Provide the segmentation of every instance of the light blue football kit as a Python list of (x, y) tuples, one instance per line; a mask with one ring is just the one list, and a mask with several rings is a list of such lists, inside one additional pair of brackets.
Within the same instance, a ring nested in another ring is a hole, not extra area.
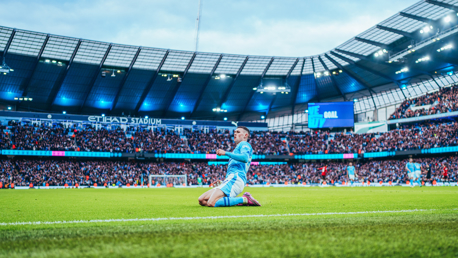
[(355, 178), (355, 167), (353, 166), (347, 166), (347, 170), (350, 181), (351, 181), (351, 185), (353, 185), (353, 182)]
[(421, 180), (420, 182), (421, 172), (421, 164), (419, 163), (415, 163), (415, 169), (413, 175), (413, 177), (416, 183), (417, 182), (421, 187)]
[(415, 163), (410, 163), (409, 161), (406, 165), (406, 167), (408, 171), (408, 176), (409, 178), (413, 178), (415, 176), (413, 175), (415, 171)]
[(252, 158), (253, 150), (250, 144), (245, 141), (241, 141), (236, 147), (233, 152), (226, 152), (226, 156), (230, 157), (228, 164), (226, 178), (221, 185), (214, 189), (220, 189), (227, 196), (222, 198), (215, 203), (215, 207), (223, 207), (232, 206), (243, 203), (243, 197), (235, 197), (242, 192), (247, 180), (246, 175), (249, 169), (251, 162)]

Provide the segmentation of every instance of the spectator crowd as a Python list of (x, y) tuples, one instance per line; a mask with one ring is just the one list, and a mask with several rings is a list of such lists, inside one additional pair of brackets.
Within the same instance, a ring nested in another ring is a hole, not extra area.
[[(450, 87), (448, 88), (443, 88), (436, 92), (431, 93), (412, 99), (405, 100), (395, 111), (389, 118), (390, 120), (395, 119), (424, 116), (449, 112), (458, 111), (458, 89), (455, 87)], [(418, 107), (414, 109), (414, 107)]]
[[(36, 186), (62, 186), (66, 184), (70, 186), (81, 185), (91, 186), (95, 184), (100, 185), (128, 185), (141, 184), (142, 178), (145, 185), (148, 181), (148, 175), (186, 175), (188, 185), (196, 185), (200, 183), (209, 185), (225, 178), (227, 165), (210, 165), (204, 162), (165, 162), (161, 163), (142, 161), (129, 161), (69, 160), (41, 159), (5, 159), (0, 161), (1, 169), (0, 182), (4, 189), (13, 184), (17, 186), (28, 186), (32, 184)], [(331, 183), (341, 183), (347, 181), (346, 162), (335, 161), (334, 162), (295, 163), (279, 165), (252, 165), (247, 174), (247, 184), (299, 184), (304, 183), (309, 184), (320, 183), (322, 179), (320, 167), (327, 166), (326, 182)], [(387, 160), (379, 161), (369, 160), (355, 164), (356, 172), (360, 181), (402, 183), (408, 180), (405, 167), (407, 160)], [(413, 161), (421, 163), (424, 169), (428, 166), (432, 166), (431, 180), (441, 181), (443, 168), (447, 166), (450, 180), (456, 182), (458, 175), (458, 157), (451, 156), (449, 157), (417, 159)]]
[[(15, 123), (11, 126), (1, 126), (0, 146), (2, 149), (31, 150), (79, 151), (112, 152), (131, 153), (143, 151), (149, 153), (216, 153), (217, 149), (231, 150), (236, 147), (230, 130), (210, 130), (206, 131), (185, 129), (179, 134), (173, 130), (162, 128), (147, 130), (125, 131), (119, 128), (113, 129), (101, 128), (97, 130), (93, 128), (65, 128), (57, 124), (40, 126)], [(425, 149), (458, 145), (458, 122), (442, 123), (426, 122), (413, 125), (406, 125), (394, 130), (383, 133), (367, 133), (363, 134), (343, 133), (330, 133), (325, 131), (283, 132), (256, 131), (252, 132), (248, 141), (252, 145), (254, 154), (271, 155), (306, 154), (355, 153)]]

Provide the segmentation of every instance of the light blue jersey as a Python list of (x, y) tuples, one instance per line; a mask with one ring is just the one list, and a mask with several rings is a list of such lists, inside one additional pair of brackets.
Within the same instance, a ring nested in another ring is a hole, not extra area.
[(412, 163), (408, 162), (406, 165), (407, 170), (409, 171), (407, 171), (410, 175), (410, 173), (414, 173), (415, 171), (415, 164), (417, 163)]
[(415, 163), (415, 172), (417, 172), (417, 173), (421, 171), (421, 164), (419, 163)]
[(354, 175), (355, 173), (355, 167), (353, 166), (347, 166), (347, 169), (348, 175)]
[(419, 178), (420, 178), (421, 174), (421, 164), (419, 163), (415, 163), (415, 170), (414, 177)]
[(232, 174), (236, 174), (237, 177), (243, 180), (244, 184), (246, 184), (247, 179), (246, 175), (249, 169), (251, 163), (253, 151), (252, 147), (249, 142), (243, 141), (236, 146), (236, 147), (232, 153), (235, 154), (247, 154), (248, 156), (248, 162), (244, 163), (245, 162), (238, 161), (232, 158), (229, 159), (226, 178), (227, 178)]

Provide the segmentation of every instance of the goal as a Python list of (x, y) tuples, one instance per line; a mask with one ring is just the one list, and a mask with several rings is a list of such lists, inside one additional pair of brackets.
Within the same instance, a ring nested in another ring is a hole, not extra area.
[(149, 175), (148, 178), (148, 182), (150, 186), (157, 186), (158, 184), (162, 186), (172, 185), (175, 186), (187, 186), (187, 176), (185, 175)]

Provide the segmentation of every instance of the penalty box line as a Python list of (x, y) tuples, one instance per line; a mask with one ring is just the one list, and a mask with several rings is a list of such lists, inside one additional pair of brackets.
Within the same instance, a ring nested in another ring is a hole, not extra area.
[[(369, 214), (398, 213), (426, 212), (431, 211), (439, 211), (436, 209), (415, 209), (411, 210), (404, 210), (382, 211), (371, 211), (349, 212), (339, 212), (317, 213), (308, 213), (286, 214), (269, 214), (265, 215), (261, 214), (257, 215), (244, 215), (222, 216), (193, 217), (180, 217), (158, 218), (142, 218), (126, 219), (84, 220), (62, 221), (48, 221), (40, 222), (42, 221), (30, 222), (20, 222), (0, 223), (0, 226), (30, 225), (42, 225), (65, 224), (75, 224), (98, 223), (125, 222), (131, 222), (154, 221), (164, 221), (187, 220), (198, 220), (238, 218), (252, 218), (275, 217), (282, 217), (305, 216), (315, 216), (338, 215), (346, 215)], [(457, 210), (456, 208), (451, 210)]]

